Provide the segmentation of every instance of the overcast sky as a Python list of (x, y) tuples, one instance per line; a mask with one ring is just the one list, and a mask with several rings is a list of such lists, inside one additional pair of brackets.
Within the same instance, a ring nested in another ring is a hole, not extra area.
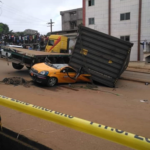
[(41, 34), (45, 34), (50, 31), (50, 26), (49, 28), (47, 23), (52, 19), (54, 23), (55, 22), (53, 27), (53, 31), (56, 31), (61, 30), (61, 18), (60, 11), (68, 10), (82, 7), (82, 0), (0, 0), (3, 3), (0, 3), (0, 22), (4, 23), (8, 25), (10, 30), (17, 31), (23, 31), (26, 29), (31, 29), (38, 30)]

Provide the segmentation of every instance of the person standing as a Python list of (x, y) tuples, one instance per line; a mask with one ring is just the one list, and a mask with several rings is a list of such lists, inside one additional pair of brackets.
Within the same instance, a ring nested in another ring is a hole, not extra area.
[(33, 50), (32, 46), (31, 44), (28, 48), (29, 50)]
[(6, 45), (8, 38), (7, 34), (6, 36), (5, 34), (4, 41), (4, 45)]

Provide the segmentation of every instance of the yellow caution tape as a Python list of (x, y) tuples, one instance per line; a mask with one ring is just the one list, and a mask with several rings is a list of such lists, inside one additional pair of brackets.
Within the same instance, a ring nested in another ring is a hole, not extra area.
[(150, 150), (150, 139), (140, 136), (124, 131), (110, 127), (85, 120), (69, 115), (45, 108), (31, 104), (24, 102), (11, 98), (10, 98), (0, 95), (0, 104), (7, 107), (26, 113), (43, 119), (57, 123), (86, 133), (102, 138), (127, 146), (134, 149), (143, 150)]

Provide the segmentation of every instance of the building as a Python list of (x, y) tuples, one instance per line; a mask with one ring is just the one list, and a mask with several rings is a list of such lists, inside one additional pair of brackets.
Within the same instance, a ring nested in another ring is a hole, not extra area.
[(26, 34), (37, 34), (39, 32), (37, 30), (27, 29), (23, 32)]
[(86, 26), (99, 31), (119, 38), (134, 43), (134, 46), (132, 47), (130, 59), (132, 61), (142, 61), (143, 59), (143, 48), (144, 50), (145, 51), (150, 52), (150, 0), (83, 0), (83, 24)]
[(77, 26), (83, 22), (82, 16), (83, 18), (82, 9), (83, 8), (77, 8), (79, 9), (74, 9), (65, 11), (61, 11), (60, 13), (62, 20), (62, 30), (68, 30), (77, 29)]

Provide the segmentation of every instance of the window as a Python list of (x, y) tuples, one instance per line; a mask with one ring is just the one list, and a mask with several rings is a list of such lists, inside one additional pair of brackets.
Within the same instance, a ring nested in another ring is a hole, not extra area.
[(76, 73), (76, 71), (71, 68), (67, 67), (65, 69), (61, 70), (61, 72), (65, 73), (69, 72), (67, 73)]
[(54, 44), (54, 40), (49, 40), (48, 43), (48, 45), (53, 46)]
[(122, 13), (124, 14), (120, 14), (120, 20), (130, 20), (130, 13)]
[(77, 15), (76, 11), (72, 12), (70, 12), (70, 15), (73, 16)]
[(65, 70), (67, 70), (68, 73), (75, 73), (75, 70), (71, 69), (73, 68), (66, 67)]
[(94, 0), (89, 0), (88, 2), (88, 6), (93, 6), (94, 4)]
[(121, 39), (125, 41), (128, 41), (129, 43), (130, 39), (130, 36), (120, 36), (120, 40)]
[(89, 25), (94, 24), (95, 24), (95, 22), (94, 18), (89, 18)]
[(70, 27), (71, 29), (75, 29), (77, 26), (77, 22), (75, 21), (71, 21), (70, 23)]

